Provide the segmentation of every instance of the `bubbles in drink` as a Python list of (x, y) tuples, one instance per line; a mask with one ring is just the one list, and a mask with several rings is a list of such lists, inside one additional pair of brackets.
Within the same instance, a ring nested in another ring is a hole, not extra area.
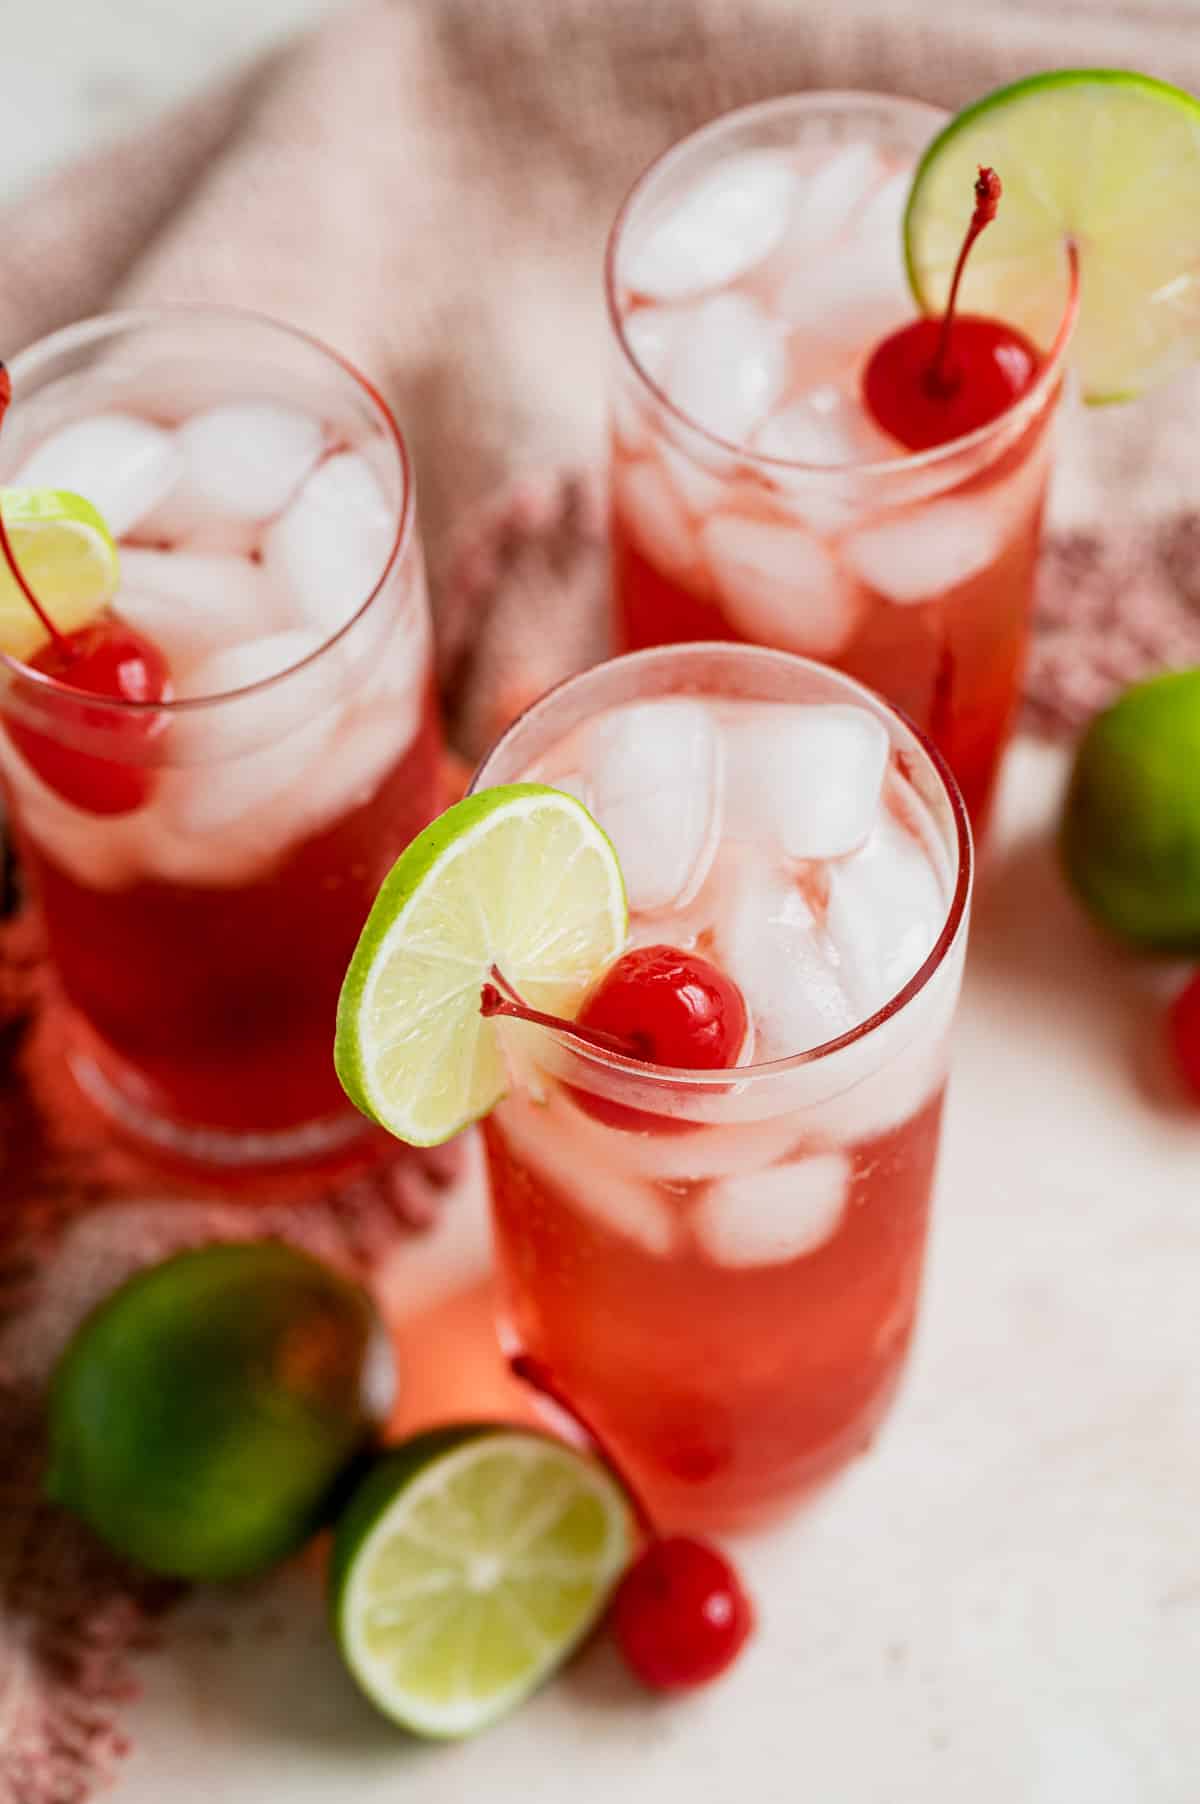
[(182, 470), (182, 458), (173, 433), (130, 414), (113, 412), (80, 419), (53, 432), (36, 447), (13, 479), (14, 486), (33, 488), (46, 487), (72, 491), (89, 499), (102, 515), (114, 537), (119, 539), (140, 525), (173, 488)]

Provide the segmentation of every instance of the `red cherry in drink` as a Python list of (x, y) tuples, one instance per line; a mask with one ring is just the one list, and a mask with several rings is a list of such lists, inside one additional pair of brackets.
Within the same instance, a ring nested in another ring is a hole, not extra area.
[(613, 962), (586, 998), (577, 1018), (576, 1027), (597, 1030), (626, 1040), (639, 1058), (654, 1064), (698, 1070), (727, 1068), (735, 1064), (746, 1037), (747, 1014), (739, 987), (713, 963), (697, 954), (660, 944), (633, 948)]
[(652, 1539), (626, 1572), (615, 1594), (610, 1617), (613, 1633), (626, 1662), (638, 1678), (650, 1688), (663, 1691), (683, 1690), (710, 1682), (731, 1666), (755, 1625), (753, 1609), (732, 1566), (715, 1547), (691, 1537), (669, 1536)]
[(875, 349), (865, 369), (862, 386), (865, 405), (878, 425), (911, 451), (923, 451), (952, 441), (996, 420), (1031, 388), (1043, 360), (1035, 346), (1017, 329), (985, 316), (955, 314), (957, 295), (967, 257), (976, 239), (996, 214), (1002, 186), (995, 171), (981, 166), (975, 186), (975, 208), (958, 257), (944, 316), (940, 319), (918, 318), (885, 338)]
[[(656, 1065), (696, 1070), (734, 1067), (747, 1035), (748, 1017), (740, 990), (734, 981), (703, 956), (662, 944), (630, 949), (613, 962), (586, 998), (575, 1020), (560, 1019), (528, 1008), (495, 969), (481, 996), (481, 1010), (485, 1016), (504, 1015), (567, 1031), (598, 1048)], [(679, 1132), (689, 1129), (686, 1121), (633, 1108), (576, 1086), (567, 1086), (576, 1103), (596, 1118), (629, 1131)]]
[[(636, 1057), (657, 1065), (699, 1070), (728, 1068), (735, 1065), (747, 1034), (747, 1015), (740, 989), (724, 972), (702, 956), (664, 945), (633, 948), (614, 961), (585, 1000), (575, 1025), (585, 1031), (598, 1031), (627, 1043)], [(598, 1093), (571, 1085), (572, 1099), (591, 1116), (625, 1131), (668, 1133), (687, 1131), (691, 1124), (680, 1118), (632, 1108)]]
[[(109, 702), (152, 704), (168, 698), (171, 677), (165, 656), (149, 638), (113, 618), (102, 619), (69, 634), (57, 634), (28, 660), (29, 668), (67, 687), (48, 691), (18, 679), (14, 689), (20, 711), (7, 710), (3, 724), (8, 737), (44, 783), (73, 806), (97, 815), (114, 816), (134, 811), (147, 801), (154, 784), (154, 773), (139, 761), (148, 740), (163, 729), (164, 717), (149, 708), (126, 711), (87, 705), (87, 694)], [(46, 717), (46, 731), (34, 724), (38, 714)], [(87, 747), (74, 741), (85, 736)], [(93, 749), (99, 740), (105, 751)]]
[[(19, 565), (0, 509), (0, 553), (49, 639), (27, 662), (28, 668), (66, 687), (54, 690), (16, 678), (9, 706), (0, 717), (7, 736), (47, 786), (76, 807), (98, 815), (118, 815), (134, 811), (147, 800), (154, 784), (152, 773), (136, 761), (147, 740), (162, 730), (166, 720), (151, 708), (126, 710), (87, 706), (86, 694), (111, 702), (153, 704), (167, 699), (171, 678), (166, 657), (150, 639), (110, 616), (67, 634), (60, 632), (31, 588)], [(11, 400), (11, 381), (0, 362), (0, 424)], [(104, 746), (103, 752), (75, 742), (81, 735)], [(35, 723), (41, 714), (51, 729), (43, 732)]]
[(1167, 1014), (1167, 1030), (1169, 1043), (1176, 1067), (1192, 1097), (1200, 1103), (1200, 973), (1197, 973), (1172, 1002)]

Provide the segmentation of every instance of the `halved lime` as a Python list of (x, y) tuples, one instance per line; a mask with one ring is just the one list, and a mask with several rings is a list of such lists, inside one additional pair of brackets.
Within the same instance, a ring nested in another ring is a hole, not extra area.
[(337, 1529), (330, 1570), (330, 1596), (335, 1633), (351, 1674), (383, 1713), (416, 1734), (432, 1737), (469, 1736), (511, 1710), (572, 1652), (599, 1618), (634, 1549), (634, 1517), (624, 1492), (604, 1467), (540, 1433), (471, 1424), (428, 1431), (381, 1459), (354, 1495)]
[(299, 1548), (324, 1522), (346, 1468), (390, 1409), (396, 1382), (389, 1338), (365, 1290), (309, 1255), (280, 1243), (218, 1244), (182, 1253), (129, 1279), (93, 1311), (73, 1337), (55, 1369), (48, 1407), (50, 1457), (45, 1484), (50, 1497), (80, 1517), (113, 1548), (151, 1571), (192, 1580), (217, 1581), (258, 1573)]
[(1004, 184), (999, 213), (972, 250), (960, 290), (963, 310), (984, 313), (1018, 326), (1040, 347), (1049, 348), (1063, 320), (1068, 296), (1067, 245), (1075, 245), (1080, 276), (1080, 309), (1070, 356), (1087, 399), (1094, 402), (1129, 397), (1200, 356), (1200, 101), (1165, 82), (1117, 69), (1051, 71), (1002, 88), (955, 116), (926, 151), (914, 178), (904, 223), (910, 285), (921, 307), (934, 313), (943, 309), (968, 218), (977, 166), (993, 165)]
[[(95, 507), (81, 496), (66, 491), (0, 489), (0, 504), (12, 547), (24, 577), (60, 632), (69, 633), (87, 624), (115, 594), (119, 578), (118, 554), (107, 525)], [(17, 583), (6, 560), (0, 556), (0, 652), (25, 660), (46, 640), (46, 633)]]
[(339, 1002), (334, 1061), (342, 1084), (357, 1107), (402, 1139), (421, 1146), (440, 1143), (490, 1110), (508, 1087), (500, 1023), (480, 1015), (480, 991), (494, 963), (532, 1007), (571, 1018), (597, 975), (625, 944), (628, 905), (615, 853), (607, 837), (576, 798), (541, 785), (519, 784), (485, 790), (451, 807), (414, 840), (396, 863), (379, 893), (350, 964)]

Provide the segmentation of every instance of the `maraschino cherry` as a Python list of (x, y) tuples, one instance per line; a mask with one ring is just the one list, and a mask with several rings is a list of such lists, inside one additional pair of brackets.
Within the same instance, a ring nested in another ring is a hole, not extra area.
[(619, 1582), (610, 1611), (610, 1626), (621, 1653), (636, 1677), (652, 1690), (667, 1691), (690, 1689), (713, 1681), (733, 1663), (754, 1628), (754, 1609), (731, 1562), (712, 1544), (691, 1536), (660, 1534), (643, 1501), (593, 1427), (566, 1396), (540, 1361), (520, 1354), (510, 1362), (515, 1375), (552, 1401), (576, 1423), (597, 1453), (621, 1479), (647, 1541)]
[[(90, 813), (109, 816), (133, 812), (147, 801), (155, 780), (151, 771), (137, 761), (147, 740), (163, 729), (164, 717), (150, 710), (126, 712), (88, 705), (85, 696), (128, 703), (152, 704), (166, 700), (170, 690), (170, 671), (163, 653), (149, 638), (110, 616), (65, 634), (57, 630), (20, 568), (0, 509), (0, 550), (19, 588), (48, 635), (48, 642), (26, 661), (28, 668), (65, 686), (50, 692), (33, 683), (17, 684), (20, 713), (6, 709), (2, 724), (9, 738), (44, 783), (72, 805)], [(112, 753), (87, 752), (69, 741), (81, 733), (94, 742), (99, 734)], [(0, 361), (0, 425), (11, 401), (11, 381)], [(44, 732), (32, 722), (39, 713), (54, 724)]]
[[(720, 1069), (735, 1066), (747, 1034), (747, 1015), (740, 989), (726, 974), (704, 957), (663, 944), (632, 948), (613, 962), (585, 999), (575, 1020), (560, 1019), (529, 1008), (496, 969), (482, 992), (481, 1009), (485, 1016), (507, 1016), (563, 1030), (600, 1049), (661, 1066), (695, 1070)], [(690, 1124), (631, 1107), (571, 1085), (573, 1100), (598, 1119), (628, 1130), (671, 1132)]]
[(1039, 351), (1015, 328), (985, 316), (956, 314), (958, 291), (968, 255), (977, 238), (995, 217), (1002, 190), (999, 176), (991, 168), (980, 166), (974, 190), (975, 206), (957, 259), (944, 316), (917, 318), (882, 341), (873, 352), (862, 378), (865, 405), (879, 426), (911, 451), (923, 451), (950, 442), (986, 425), (1008, 410), (1032, 385), (1043, 363)]

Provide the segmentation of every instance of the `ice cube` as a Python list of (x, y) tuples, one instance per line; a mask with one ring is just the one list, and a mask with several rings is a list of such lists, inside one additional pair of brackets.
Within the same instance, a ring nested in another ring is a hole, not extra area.
[(184, 836), (212, 834), (238, 821), (254, 819), (264, 844), (284, 843), (294, 835), (290, 810), (286, 820), (273, 818), (273, 805), (294, 786), (319, 772), (331, 738), (332, 724), (329, 714), (297, 726), (275, 742), (227, 760), (169, 771), (162, 783), (162, 802), (173, 829)]
[(859, 1018), (866, 1018), (890, 1000), (918, 970), (932, 950), (946, 917), (947, 901), (930, 852), (890, 808), (884, 808), (863, 848), (846, 860), (830, 865), (826, 930), (837, 959), (842, 986), (853, 999)]
[(174, 779), (181, 773), (174, 773), (166, 786), (166, 805), (147, 815), (144, 826), (141, 856), (143, 872), (161, 882), (204, 888), (223, 889), (253, 882), (270, 870), (286, 848), (288, 836), (273, 823), (271, 833), (265, 833), (259, 820), (252, 813), (232, 822), (225, 821), (204, 832), (179, 832), (173, 822), (171, 802)]
[(872, 146), (862, 142), (846, 144), (800, 175), (788, 224), (788, 241), (807, 252), (846, 232), (857, 223), (857, 216), (871, 192), (883, 179), (884, 167)]
[(217, 554), (176, 551), (168, 553), (128, 546), (120, 552), (121, 586), (116, 607), (122, 618), (157, 642), (177, 675), (188, 664), (222, 647), (265, 634), (283, 624), (280, 602), (262, 568), (248, 559)]
[(754, 448), (768, 457), (831, 468), (876, 462), (903, 455), (902, 448), (874, 424), (863, 407), (833, 384), (820, 384), (768, 420), (755, 436)]
[[(904, 454), (898, 443), (879, 431), (856, 400), (831, 383), (821, 383), (769, 419), (756, 435), (752, 447), (763, 456), (817, 469), (817, 473), (771, 469), (767, 476), (786, 510), (819, 534), (838, 534), (861, 515), (860, 491), (853, 474), (855, 466), (883, 461)], [(832, 473), (826, 477), (818, 473), (824, 468)]]
[(340, 629), (370, 596), (381, 576), (396, 533), (396, 519), (366, 458), (358, 453), (342, 452), (319, 464), (287, 509), (267, 531), (263, 543), (266, 572), (287, 599), (293, 614), (328, 636)]
[(669, 1199), (653, 1184), (628, 1177), (600, 1158), (581, 1159), (576, 1132), (582, 1113), (557, 1095), (545, 1104), (531, 1101), (527, 1095), (514, 1094), (503, 1106), (496, 1122), (518, 1168), (524, 1166), (532, 1173), (535, 1187), (540, 1180), (595, 1222), (653, 1256), (666, 1258), (674, 1247), (678, 1231), (676, 1211)]
[(265, 811), (293, 785), (314, 772), (341, 715), (324, 661), (302, 669), (291, 669), (321, 645), (320, 636), (293, 629), (227, 647), (194, 666), (180, 686), (180, 694), (187, 698), (226, 696), (289, 670), (290, 674), (272, 686), (245, 697), (182, 713), (171, 725), (173, 751), (183, 767), (170, 770), (162, 781), (162, 802), (172, 828), (184, 835), (206, 834), (249, 815), (259, 815), (264, 840), (284, 831), (265, 817)]
[(660, 467), (649, 461), (630, 463), (621, 460), (615, 465), (613, 475), (615, 504), (623, 524), (648, 560), (664, 573), (681, 576), (693, 570), (697, 562), (697, 543), (689, 519)]
[[(669, 354), (681, 322), (687, 317), (687, 309), (649, 306), (635, 309), (624, 319), (622, 329), (634, 358), (644, 374), (657, 385), (661, 385)], [(655, 404), (642, 390), (635, 377), (623, 368), (617, 373), (612, 390), (612, 418), (614, 430), (622, 446), (628, 453), (637, 453), (645, 444)]]
[[(806, 237), (804, 209), (798, 210), (797, 232), (780, 259), (787, 267), (773, 302), (780, 315), (790, 322), (824, 365), (839, 354), (849, 366), (860, 361), (866, 348), (913, 313), (907, 285), (900, 228), (906, 197), (907, 175), (894, 176), (872, 190), (880, 170), (872, 152), (857, 149), (828, 165), (826, 181), (816, 180), (807, 228), (817, 235), (826, 228), (842, 205), (842, 232), (818, 254), (814, 254), (812, 236)], [(857, 213), (845, 206), (845, 197), (858, 182)]]
[(688, 309), (673, 307), (639, 307), (628, 313), (622, 323), (624, 337), (643, 373), (659, 383), (665, 372), (671, 351), (682, 325), (691, 315)]
[(776, 845), (791, 858), (811, 860), (839, 858), (864, 846), (876, 821), (890, 752), (887, 730), (866, 708), (841, 704), (787, 706), (764, 704), (731, 720), (725, 728), (725, 820), (737, 836)]
[(178, 430), (177, 441), (184, 460), (183, 487), (192, 498), (213, 510), (244, 520), (264, 521), (281, 511), (316, 464), (323, 448), (324, 435), (321, 423), (305, 411), (270, 400), (249, 400), (218, 405), (191, 416)]
[(727, 159), (699, 179), (672, 208), (659, 217), (627, 254), (620, 276), (623, 283), (637, 293), (665, 300), (678, 299), (729, 283), (766, 257), (784, 236), (797, 183), (795, 167), (785, 156), (769, 151), (749, 151)]
[(982, 501), (951, 499), (925, 504), (854, 534), (843, 543), (842, 558), (864, 584), (897, 605), (915, 605), (935, 600), (974, 577), (1001, 554), (1007, 517), (1000, 508), (992, 508)]
[(162, 501), (179, 477), (183, 462), (174, 435), (136, 416), (112, 411), (80, 419), (50, 435), (37, 446), (13, 480), (18, 487), (51, 487), (79, 493), (98, 509), (116, 539), (130, 532)]
[(700, 517), (720, 504), (725, 494), (727, 479), (685, 452), (661, 439), (658, 448), (658, 454), (670, 482), (682, 503), (693, 516)]
[(306, 832), (316, 832), (341, 815), (368, 802), (412, 741), (419, 719), (418, 708), (403, 716), (392, 709), (356, 713), (352, 719), (343, 721), (319, 763), (302, 773), (296, 813), (303, 818)]
[(744, 295), (731, 293), (715, 296), (697, 309), (677, 334), (664, 379), (667, 393), (677, 408), (691, 420), (726, 443), (743, 445), (776, 407), (784, 391), (788, 373), (786, 347), (778, 326), (755, 301)]
[[(179, 696), (190, 699), (226, 696), (278, 676), (311, 655), (322, 644), (319, 635), (310, 630), (290, 628), (224, 645), (194, 669), (178, 689)], [(253, 701), (240, 704), (241, 709), (253, 708), (260, 737), (265, 737), (271, 723), (303, 718), (304, 709), (294, 678), (288, 683), (254, 696)], [(308, 673), (305, 683), (305, 701), (317, 699), (308, 693), (319, 685), (320, 679), (316, 671)]]
[(700, 702), (671, 698), (630, 705), (607, 712), (594, 727), (589, 741), (590, 786), (595, 816), (616, 847), (632, 910), (650, 911), (678, 903), (702, 881), (712, 857), (717, 823), (720, 742), (709, 710)]
[(49, 787), (26, 761), (6, 733), (0, 732), (0, 775), (7, 780), (13, 810), (19, 817), (21, 828), (36, 849), (85, 888), (104, 891), (118, 890), (134, 882), (141, 873), (139, 853), (140, 822), (147, 810), (120, 817), (100, 817), (72, 806)]
[(760, 520), (741, 515), (719, 513), (700, 527), (700, 539), (728, 622), (744, 639), (823, 659), (837, 655), (850, 643), (862, 617), (865, 603), (853, 586), (843, 581), (829, 552), (799, 525)]
[(780, 1264), (814, 1253), (837, 1233), (849, 1199), (851, 1164), (842, 1152), (821, 1153), (714, 1183), (704, 1194), (691, 1215), (691, 1224), (706, 1253), (719, 1264), (736, 1268)]
[(716, 933), (720, 962), (740, 986), (756, 1031), (756, 1061), (788, 1057), (836, 1038), (854, 1026), (860, 1017), (830, 957), (823, 933), (800, 883), (767, 857), (746, 856), (724, 916), (718, 921)]

